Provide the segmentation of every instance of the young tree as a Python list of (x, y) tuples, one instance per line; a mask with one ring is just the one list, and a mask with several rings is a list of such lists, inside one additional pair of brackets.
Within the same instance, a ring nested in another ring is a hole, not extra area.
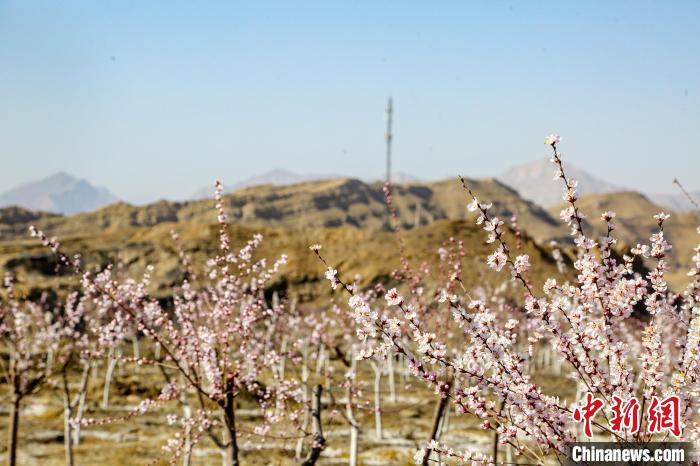
[[(71, 294), (62, 308), (52, 306), (44, 296), (36, 302), (16, 296), (14, 277), (7, 275), (4, 281), (5, 298), (0, 301), (0, 338), (9, 352), (8, 362), (0, 362), (2, 370), (1, 376), (9, 388), (10, 410), (7, 445), (7, 463), (11, 466), (17, 465), (17, 453), (21, 406), (24, 399), (36, 393), (55, 376), (64, 372), (73, 355), (84, 341), (84, 337), (79, 331), (83, 309), (78, 303), (77, 294)], [(67, 461), (72, 462), (72, 445), (66, 444)]]
[[(174, 461), (184, 454), (186, 458), (202, 436), (206, 435), (222, 449), (223, 465), (240, 465), (240, 431), (236, 415), (236, 399), (243, 393), (250, 394), (258, 403), (263, 418), (248, 435), (262, 440), (285, 434), (279, 426), (284, 419), (297, 419), (300, 411), (311, 411), (317, 420), (315, 402), (308, 398), (303, 404), (301, 382), (278, 372), (280, 359), (279, 349), (270, 345), (270, 333), (284, 321), (284, 306), (277, 302), (270, 306), (265, 297), (265, 286), (286, 262), (286, 255), (269, 265), (265, 258), (256, 260), (254, 256), (263, 239), (258, 234), (238, 251), (231, 248), (221, 186), (217, 181), (216, 195), (219, 226), (220, 253), (210, 260), (197, 285), (189, 281), (195, 278), (189, 259), (183, 261), (186, 277), (175, 294), (171, 310), (164, 308), (159, 301), (149, 295), (151, 266), (140, 281), (116, 277), (111, 266), (99, 273), (86, 273), (77, 257), (71, 258), (62, 252), (58, 243), (34, 228), (33, 233), (58, 254), (60, 262), (71, 267), (80, 275), (85, 302), (94, 307), (97, 318), (102, 324), (96, 331), (99, 344), (95, 354), (103, 355), (137, 333), (154, 342), (163, 354), (159, 360), (142, 357), (120, 358), (125, 362), (159, 366), (167, 376), (158, 398), (144, 400), (131, 412), (119, 418), (84, 418), (82, 425), (96, 425), (123, 420), (158, 408), (177, 399), (184, 406), (183, 417), (169, 416), (170, 423), (183, 429), (164, 446)], [(221, 427), (222, 435), (215, 433), (216, 426)], [(319, 448), (317, 438), (311, 451)], [(73, 401), (67, 397), (69, 408)]]
[[(509, 270), (511, 279), (520, 285), (523, 297), (523, 318), (503, 321), (484, 299), (475, 299), (457, 272), (452, 279), (461, 289), (445, 286), (432, 306), (449, 309), (462, 337), (457, 345), (446, 336), (431, 330), (426, 307), (415, 306), (415, 282), (408, 273), (401, 284), (410, 294), (406, 299), (394, 288), (384, 294), (387, 304), (400, 311), (399, 318), (379, 314), (361, 292), (346, 284), (316, 249), (316, 254), (333, 273), (329, 279), (352, 295), (348, 303), (356, 321), (358, 337), (362, 343), (373, 342), (364, 358), (395, 352), (406, 357), (415, 376), (433, 387), (440, 396), (451, 401), (461, 412), (474, 414), (483, 420), (482, 429), (495, 432), (496, 445), (490, 457), (482, 452), (458, 452), (433, 439), (416, 455), (416, 462), (425, 464), (432, 453), (478, 464), (494, 463), (498, 454), (498, 444), (511, 446), (515, 452), (541, 464), (548, 457), (566, 459), (566, 444), (578, 438), (571, 426), (581, 413), (577, 400), (569, 406), (531, 381), (526, 367), (538, 342), (552, 346), (578, 384), (613, 408), (617, 400), (630, 400), (640, 395), (643, 407), (659, 410), (657, 397), (679, 397), (681, 423), (685, 428), (685, 438), (696, 439), (699, 431), (693, 415), (699, 400), (698, 370), (700, 253), (694, 257), (695, 267), (690, 271), (693, 281), (682, 295), (670, 292), (664, 277), (668, 268), (666, 253), (670, 247), (662, 230), (668, 214), (656, 215), (659, 231), (651, 236), (649, 245), (638, 245), (619, 260), (613, 250), (614, 213), (606, 212), (602, 216), (607, 232), (598, 242), (584, 234), (582, 217), (577, 204), (576, 182), (566, 176), (558, 149), (559, 137), (553, 135), (544, 141), (553, 149), (554, 174), (565, 182), (564, 199), (569, 203), (560, 216), (571, 229), (577, 253), (573, 266), (577, 274), (574, 282), (558, 283), (552, 276), (539, 293), (529, 281), (530, 257), (514, 253), (505, 236), (504, 222), (490, 214), (490, 205), (480, 202), (462, 179), (470, 199), (469, 210), (477, 213), (477, 222), (487, 233), (487, 243), (496, 245), (486, 264), (495, 271)], [(599, 418), (591, 418), (589, 428), (610, 441), (640, 445), (664, 435), (645, 428), (645, 422), (655, 422), (651, 417), (642, 419), (642, 429), (635, 433), (614, 428), (614, 412), (602, 411)], [(631, 350), (640, 311), (648, 321), (637, 345), (641, 360)], [(647, 261), (653, 265), (644, 277), (635, 271), (634, 262)], [(519, 343), (520, 326), (533, 326), (526, 344)], [(515, 236), (516, 251), (520, 235)], [(454, 390), (450, 381), (454, 376)]]

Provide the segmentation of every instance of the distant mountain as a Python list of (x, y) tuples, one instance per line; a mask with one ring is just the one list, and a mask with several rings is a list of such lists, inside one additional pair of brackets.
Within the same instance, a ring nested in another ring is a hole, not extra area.
[(63, 172), (59, 172), (46, 178), (25, 184), (0, 194), (0, 207), (17, 206), (36, 211), (40, 211), (67, 214), (73, 214), (93, 210), (111, 203), (118, 201), (118, 198), (105, 188), (94, 186), (84, 179), (79, 179)]
[[(259, 175), (251, 177), (230, 185), (224, 184), (224, 192), (227, 193), (242, 189), (247, 187), (263, 185), (285, 186), (308, 181), (315, 181), (329, 179), (340, 178), (340, 175), (328, 174), (300, 174), (286, 170), (280, 169), (274, 169)], [(191, 197), (191, 199), (202, 199), (214, 197), (214, 185), (198, 189)]]
[[(691, 211), (696, 209), (684, 194), (649, 194), (650, 199), (659, 205), (675, 211)], [(697, 191), (689, 193), (696, 202), (700, 203), (700, 191)]]
[[(497, 177), (502, 182), (519, 192), (522, 197), (544, 207), (549, 207), (562, 202), (562, 184), (560, 180), (556, 181), (552, 179), (555, 172), (553, 164), (546, 159), (541, 159), (529, 163), (513, 167), (501, 175)], [(578, 181), (578, 194), (596, 194), (620, 191), (624, 191), (625, 189), (602, 180), (566, 162), (564, 167), (568, 175)]]

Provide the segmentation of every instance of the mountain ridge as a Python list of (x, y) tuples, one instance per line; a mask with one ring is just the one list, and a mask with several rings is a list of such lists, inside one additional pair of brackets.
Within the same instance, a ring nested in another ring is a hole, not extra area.
[[(231, 222), (252, 227), (274, 227), (302, 230), (347, 225), (359, 229), (382, 230), (388, 225), (388, 215), (384, 197), (382, 182), (369, 183), (353, 178), (338, 178), (330, 180), (309, 181), (283, 186), (264, 185), (244, 188), (223, 196), (224, 208)], [(64, 217), (40, 217), (33, 222), (52, 235), (85, 235), (126, 227), (145, 227), (167, 222), (209, 224), (213, 218), (213, 199), (183, 201), (161, 201), (141, 206), (120, 202), (91, 211)], [(434, 182), (407, 182), (392, 185), (395, 206), (402, 226), (408, 228), (444, 219), (460, 220), (468, 218), (466, 193), (457, 180), (448, 179)], [(537, 238), (550, 237), (559, 226), (546, 210), (521, 198), (516, 191), (493, 178), (467, 181), (483, 200), (494, 199), (494, 213), (507, 220), (513, 214), (518, 215), (520, 223)], [(5, 225), (5, 234), (24, 234), (26, 222)]]
[[(286, 186), (311, 181), (320, 181), (343, 178), (354, 178), (337, 174), (322, 174), (318, 173), (306, 174), (302, 174), (284, 169), (274, 169), (263, 173), (246, 178), (232, 184), (224, 184), (223, 189), (223, 193), (229, 193), (253, 186), (261, 186), (265, 185), (280, 186)], [(203, 187), (194, 192), (187, 200), (199, 200), (213, 197), (214, 193), (214, 185), (207, 187)], [(396, 172), (392, 178), (393, 182), (408, 182), (421, 181), (416, 176), (402, 172)], [(362, 180), (370, 183), (379, 180)]]
[[(165, 233), (171, 230), (187, 231), (192, 238), (209, 237), (218, 230), (213, 199), (189, 201), (160, 201), (144, 206), (135, 206), (121, 201), (92, 211), (68, 216), (32, 212), (16, 208), (0, 209), (0, 266), (4, 268), (30, 266), (33, 261), (44, 261), (47, 253), (26, 263), (24, 249), (37, 242), (27, 236), (28, 225), (33, 224), (51, 236), (56, 236), (65, 244), (84, 244), (88, 256), (95, 258), (116, 254), (121, 260), (143, 262), (141, 256), (146, 250), (156, 262), (162, 255), (158, 250), (166, 245)], [(368, 183), (354, 178), (339, 178), (329, 180), (309, 181), (287, 186), (265, 185), (245, 188), (223, 196), (222, 203), (232, 229), (239, 232), (273, 231), (276, 238), (294, 238), (294, 247), (316, 243), (319, 233), (343, 241), (357, 240), (370, 241), (375, 236), (387, 237), (390, 223), (381, 182)], [(430, 239), (432, 245), (442, 233), (452, 235), (457, 225), (464, 230), (459, 236), (468, 234), (467, 251), (476, 262), (476, 251), (483, 251), (485, 237), (474, 222), (474, 214), (467, 211), (468, 196), (457, 178), (430, 182), (398, 183), (392, 186), (393, 202), (401, 227), (407, 231), (422, 230), (416, 238)], [(504, 229), (509, 230), (512, 215), (516, 215), (520, 229), (541, 248), (554, 239), (565, 249), (571, 246), (569, 231), (558, 219), (560, 205), (546, 210), (520, 196), (517, 191), (495, 178), (465, 180), (481, 201), (494, 203), (490, 212), (505, 222)], [(585, 225), (586, 232), (594, 239), (604, 232), (599, 214), (606, 210), (615, 210), (619, 245), (628, 247), (640, 242), (648, 243), (648, 236), (655, 231), (654, 214), (663, 209), (641, 193), (626, 191), (600, 194), (584, 194), (578, 202), (580, 210), (589, 217)], [(696, 226), (697, 218), (693, 213), (674, 213), (664, 228), (674, 247), (668, 256), (674, 272), (669, 275), (678, 290), (688, 281), (683, 272), (689, 266), (692, 248), (697, 242)], [(343, 245), (343, 250), (351, 257), (352, 245)], [(168, 256), (167, 263), (170, 268), (174, 259)], [(300, 250), (295, 252), (301, 257), (305, 257)]]
[(117, 197), (106, 188), (93, 185), (84, 179), (75, 177), (64, 172), (58, 172), (50, 176), (23, 184), (0, 194), (0, 207), (6, 207), (15, 206), (34, 211), (40, 211), (64, 214), (73, 214), (92, 210), (117, 201)]

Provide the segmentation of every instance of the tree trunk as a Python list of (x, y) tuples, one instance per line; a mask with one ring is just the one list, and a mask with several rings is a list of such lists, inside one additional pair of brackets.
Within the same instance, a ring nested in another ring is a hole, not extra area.
[(283, 381), (285, 378), (286, 356), (287, 352), (287, 338), (285, 335), (282, 339), (280, 351), (279, 375), (281, 381)]
[(138, 337), (138, 333), (134, 332), (132, 339), (132, 349), (133, 357), (137, 359), (140, 359), (140, 347)]
[(381, 366), (373, 361), (371, 361), (372, 367), (375, 373), (374, 384), (374, 401), (375, 423), (375, 434), (377, 439), (380, 440), (383, 438), (383, 430), (381, 408), (381, 384), (382, 370)]
[[(353, 413), (353, 389), (352, 385), (348, 385), (347, 390), (347, 394), (346, 415), (350, 425), (350, 436), (349, 459), (349, 466), (357, 466), (358, 447), (359, 427)], [(354, 347), (350, 349), (351, 369), (352, 373), (357, 374), (357, 360), (355, 356)]]
[(10, 424), (8, 432), (8, 466), (16, 466), (17, 441), (19, 422), (19, 416), (21, 396), (15, 393), (12, 398), (12, 402), (10, 416)]
[[(72, 436), (72, 446), (79, 445), (81, 438), (81, 422), (85, 411), (86, 403), (86, 399), (89, 383), (91, 370), (94, 370), (92, 363), (85, 362), (84, 365), (79, 391), (77, 399), (71, 402), (71, 415), (76, 421), (75, 426), (71, 426)], [(77, 409), (73, 417), (73, 411), (77, 404)]]
[(498, 464), (499, 442), (499, 433), (497, 429), (494, 429), (493, 443), (492, 448), (492, 456), (494, 464)]
[(73, 449), (73, 435), (71, 423), (71, 420), (73, 408), (73, 404), (70, 395), (70, 391), (68, 377), (68, 369), (67, 365), (64, 365), (61, 372), (63, 385), (64, 424), (64, 449), (66, 464), (68, 466), (74, 466)]
[[(441, 396), (436, 403), (434, 413), (431, 430), (429, 441), (438, 440), (438, 435), (443, 416), (448, 405), (448, 398)], [(431, 449), (427, 449), (422, 462), (422, 466), (428, 466), (431, 453)], [(451, 388), (452, 382), (452, 378), (449, 383)]]
[[(494, 434), (492, 451), (492, 455), (494, 464), (498, 464), (499, 442), (499, 433), (497, 429), (498, 428), (494, 428)], [(505, 406), (505, 399), (501, 401), (498, 413), (499, 417), (501, 415)]]
[[(309, 401), (309, 391), (308, 380), (309, 376), (308, 361), (308, 348), (306, 343), (305, 343), (302, 350), (303, 356), (301, 380), (303, 389), (302, 392), (302, 402), (305, 406)], [(295, 451), (295, 459), (300, 460), (302, 456), (304, 441), (303, 437), (298, 439)], [(304, 412), (304, 416), (302, 422), (302, 432), (307, 430), (309, 422), (309, 411), (307, 408)]]
[(183, 457), (183, 466), (190, 466), (192, 449), (192, 433), (191, 426), (189, 421), (192, 417), (192, 409), (187, 399), (186, 393), (183, 391), (180, 396), (180, 401), (182, 405), (183, 409), (183, 417), (188, 421), (186, 426), (184, 435), (185, 439)]
[(50, 376), (53, 370), (54, 360), (54, 353), (52, 348), (49, 348), (47, 352), (46, 364), (45, 373), (46, 377)]
[(353, 414), (352, 401), (352, 388), (348, 387), (347, 391), (348, 401), (346, 407), (346, 413), (348, 420), (350, 423), (350, 437), (349, 460), (349, 466), (357, 466), (358, 441), (359, 433), (359, 428)]
[(506, 464), (513, 464), (513, 448), (511, 444), (508, 444), (506, 448)]
[(321, 410), (322, 406), (321, 403), (322, 387), (319, 383), (314, 389), (313, 408), (314, 434), (312, 447), (307, 457), (302, 464), (302, 466), (313, 466), (319, 458), (325, 444), (325, 439), (323, 435), (321, 416)]
[(390, 353), (387, 358), (388, 383), (389, 385), (389, 399), (391, 403), (396, 403), (397, 399), (395, 383), (394, 356)]
[(553, 369), (554, 370), (554, 374), (558, 376), (561, 375), (562, 358), (560, 354), (556, 353), (555, 353)]
[(451, 411), (448, 406), (446, 407), (438, 434), (439, 439), (442, 435), (447, 433), (449, 428), (450, 421)]
[(105, 378), (103, 390), (102, 405), (102, 409), (107, 409), (109, 406), (109, 395), (111, 382), (114, 371), (117, 364), (119, 355), (117, 350), (116, 350), (112, 346), (109, 351), (108, 358), (108, 363), (105, 375)]
[(66, 464), (68, 466), (74, 466), (73, 441), (73, 436), (72, 427), (70, 421), (72, 413), (70, 406), (70, 401), (66, 400), (64, 403), (64, 445)]
[(319, 344), (318, 353), (317, 352), (316, 371), (316, 375), (319, 377), (324, 366), (324, 362), (326, 357), (325, 347), (323, 344)]
[(234, 383), (232, 375), (229, 375), (226, 384), (226, 392), (225, 401), (223, 404), (225, 427), (224, 425), (224, 440), (226, 443), (224, 453), (223, 466), (239, 466), (239, 450), (237, 442), (235, 414), (234, 397)]

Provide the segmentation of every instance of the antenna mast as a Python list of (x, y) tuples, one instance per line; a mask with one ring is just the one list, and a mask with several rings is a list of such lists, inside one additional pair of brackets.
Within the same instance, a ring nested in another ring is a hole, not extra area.
[(386, 111), (386, 123), (387, 123), (385, 136), (386, 142), (386, 182), (391, 182), (391, 147), (393, 135), (392, 133), (393, 105), (392, 98), (390, 97), (387, 104)]

